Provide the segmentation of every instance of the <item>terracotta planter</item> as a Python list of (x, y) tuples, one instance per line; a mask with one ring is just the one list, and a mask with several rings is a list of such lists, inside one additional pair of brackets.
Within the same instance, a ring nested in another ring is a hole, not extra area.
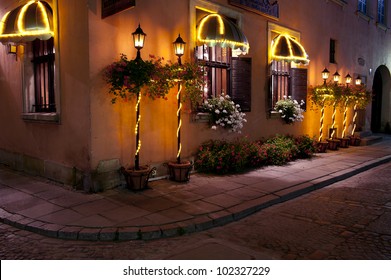
[(149, 166), (140, 166), (140, 170), (136, 170), (133, 168), (129, 168), (125, 169), (123, 166), (120, 171), (124, 174), (128, 189), (135, 191), (143, 190), (147, 188), (148, 181), (152, 170)]
[(334, 139), (329, 139), (327, 140), (329, 144), (328, 149), (333, 150), (338, 150), (338, 148), (340, 144), (340, 140)]
[(360, 146), (361, 140), (359, 137), (350, 137), (350, 145), (353, 146)]
[(191, 161), (184, 161), (180, 163), (179, 164), (175, 162), (170, 162), (168, 163), (169, 175), (170, 180), (176, 181), (179, 182), (186, 182), (190, 180), (190, 172), (193, 166), (190, 162)]
[(338, 139), (340, 142), (340, 147), (343, 148), (348, 148), (349, 146), (350, 139), (348, 138), (338, 138)]
[(318, 142), (317, 145), (317, 152), (321, 153), (325, 153), (328, 147), (329, 143), (325, 141), (320, 141), (322, 142)]

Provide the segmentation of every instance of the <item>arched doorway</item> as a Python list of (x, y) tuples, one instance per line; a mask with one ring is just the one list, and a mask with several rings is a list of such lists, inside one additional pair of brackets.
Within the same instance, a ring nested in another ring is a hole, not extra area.
[(391, 108), (390, 104), (391, 96), (391, 78), (390, 73), (387, 67), (381, 64), (376, 70), (374, 76), (372, 90), (373, 96), (372, 101), (371, 124), (371, 132), (379, 132), (383, 131), (386, 124), (391, 121), (390, 118)]

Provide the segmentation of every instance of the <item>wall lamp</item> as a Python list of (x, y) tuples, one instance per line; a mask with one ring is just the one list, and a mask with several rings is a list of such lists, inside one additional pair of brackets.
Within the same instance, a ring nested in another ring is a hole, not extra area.
[(347, 86), (349, 86), (350, 82), (351, 84), (352, 78), (349, 73), (345, 76), (345, 81)]
[(330, 73), (326, 67), (322, 72), (322, 79), (324, 80), (324, 84), (326, 84), (326, 82), (329, 77)]
[(333, 76), (333, 78), (334, 82), (338, 83), (340, 79), (340, 74), (336, 71)]
[(362, 81), (361, 77), (359, 74), (355, 80), (355, 84), (357, 85), (361, 85)]
[(137, 55), (136, 59), (141, 59), (141, 56), (140, 51), (144, 46), (145, 39), (146, 35), (141, 28), (139, 24), (137, 29), (132, 34), (133, 39), (134, 43), (134, 46), (137, 50)]

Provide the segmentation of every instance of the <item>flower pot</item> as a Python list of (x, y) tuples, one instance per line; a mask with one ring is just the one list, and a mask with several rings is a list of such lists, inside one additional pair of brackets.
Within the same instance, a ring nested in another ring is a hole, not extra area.
[(350, 145), (355, 146), (359, 146), (361, 142), (361, 139), (359, 137), (355, 137), (353, 136), (351, 137), (350, 138)]
[(340, 147), (343, 148), (348, 148), (349, 146), (350, 139), (348, 138), (338, 138), (338, 139), (340, 142)]
[(333, 150), (338, 150), (339, 144), (340, 144), (340, 140), (334, 139), (329, 139), (327, 140), (329, 144), (328, 149)]
[(169, 176), (170, 180), (176, 181), (179, 182), (186, 182), (190, 180), (190, 172), (193, 166), (190, 162), (191, 161), (184, 161), (180, 163), (172, 162), (168, 162)]
[(328, 147), (329, 143), (325, 141), (320, 141), (322, 142), (318, 142), (317, 145), (317, 152), (321, 153), (325, 153)]
[(123, 166), (120, 171), (124, 174), (128, 189), (135, 191), (137, 191), (142, 190), (147, 188), (148, 180), (152, 170), (149, 166), (140, 166), (140, 170), (136, 170), (133, 168), (126, 168), (126, 170)]

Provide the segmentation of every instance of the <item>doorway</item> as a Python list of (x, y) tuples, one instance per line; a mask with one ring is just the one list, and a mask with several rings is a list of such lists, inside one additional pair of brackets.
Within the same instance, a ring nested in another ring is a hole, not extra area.
[(381, 64), (376, 70), (374, 76), (372, 90), (372, 100), (371, 123), (371, 131), (376, 133), (377, 132), (383, 132), (386, 124), (389, 120), (390, 110), (390, 100), (391, 80), (390, 73), (387, 67)]

